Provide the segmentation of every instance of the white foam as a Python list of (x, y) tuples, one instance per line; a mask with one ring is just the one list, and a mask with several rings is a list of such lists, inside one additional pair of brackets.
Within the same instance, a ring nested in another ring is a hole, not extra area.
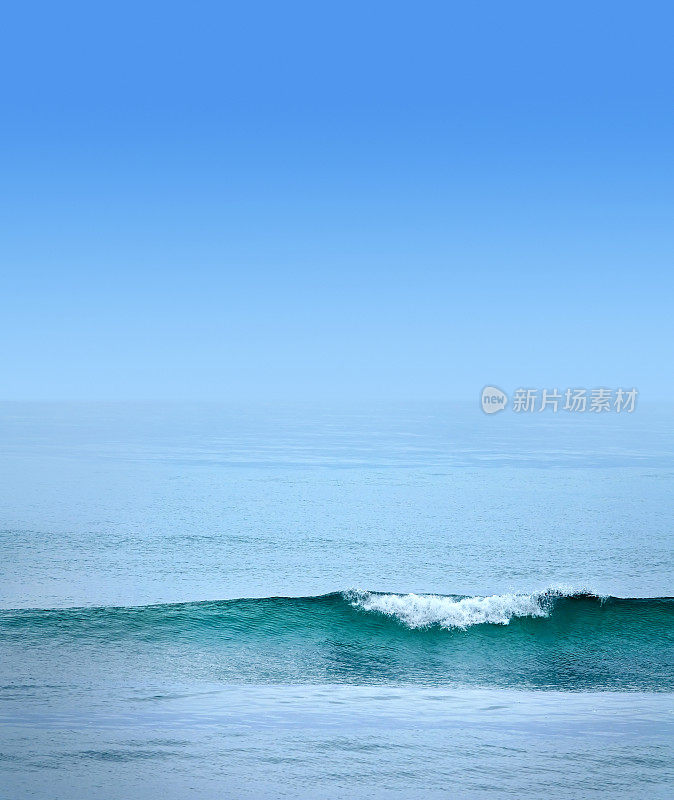
[(369, 612), (378, 612), (395, 617), (411, 628), (421, 628), (436, 625), (443, 628), (458, 628), (463, 629), (484, 623), (506, 625), (515, 617), (546, 617), (549, 613), (549, 593), (523, 594), (508, 594), (479, 597), (455, 598), (437, 595), (399, 594), (381, 594), (364, 591), (352, 591), (347, 594), (347, 598), (353, 606)]

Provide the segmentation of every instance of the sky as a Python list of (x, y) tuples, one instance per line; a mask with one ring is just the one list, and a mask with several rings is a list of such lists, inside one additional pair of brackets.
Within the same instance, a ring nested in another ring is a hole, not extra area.
[(475, 399), (482, 387), (638, 386), (642, 400), (672, 400), (674, 134), (672, 8), (668, 3), (375, 2), (305, 3), (70, 3), (16, 2), (4, 10), (0, 43), (0, 355), (3, 365), (0, 398), (7, 400), (371, 400)]

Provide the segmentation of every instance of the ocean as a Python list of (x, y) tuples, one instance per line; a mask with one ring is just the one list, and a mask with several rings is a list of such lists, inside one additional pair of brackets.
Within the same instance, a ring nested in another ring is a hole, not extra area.
[(0, 404), (0, 797), (6, 800), (225, 798), (668, 798), (674, 795), (674, 605), (672, 581), (672, 499), (674, 495), (673, 407), (641, 404), (633, 414), (483, 414), (477, 403), (392, 404)]

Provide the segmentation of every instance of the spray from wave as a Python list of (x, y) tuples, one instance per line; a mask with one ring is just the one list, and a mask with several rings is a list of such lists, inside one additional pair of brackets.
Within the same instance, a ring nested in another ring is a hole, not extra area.
[(567, 589), (551, 589), (543, 592), (530, 594), (510, 593), (500, 595), (463, 597), (434, 595), (379, 593), (354, 589), (344, 594), (353, 607), (368, 612), (376, 612), (396, 618), (411, 629), (433, 627), (466, 629), (475, 625), (486, 624), (508, 625), (515, 617), (547, 617), (551, 613), (555, 599), (579, 594)]

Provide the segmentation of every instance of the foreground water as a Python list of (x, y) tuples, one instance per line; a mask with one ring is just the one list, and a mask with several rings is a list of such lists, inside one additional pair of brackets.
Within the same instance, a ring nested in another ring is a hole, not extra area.
[[(671, 798), (672, 766), (672, 703), (652, 694), (531, 692), (342, 686), (202, 686), (199, 692), (164, 683), (82, 693), (74, 690), (67, 696), (43, 693), (41, 703), (31, 702), (30, 711), (3, 712), (3, 797), (104, 798), (154, 797), (173, 800), (186, 797), (301, 798), (401, 798), (406, 797), (513, 798)], [(14, 691), (18, 697), (35, 697), (26, 688)]]
[(476, 409), (456, 406), (353, 409), (239, 409), (221, 406), (85, 406), (5, 405), (0, 408), (0, 768), (3, 798), (376, 797), (663, 797), (671, 796), (674, 624), (671, 517), (674, 483), (671, 408), (642, 409), (630, 416), (487, 418)]

